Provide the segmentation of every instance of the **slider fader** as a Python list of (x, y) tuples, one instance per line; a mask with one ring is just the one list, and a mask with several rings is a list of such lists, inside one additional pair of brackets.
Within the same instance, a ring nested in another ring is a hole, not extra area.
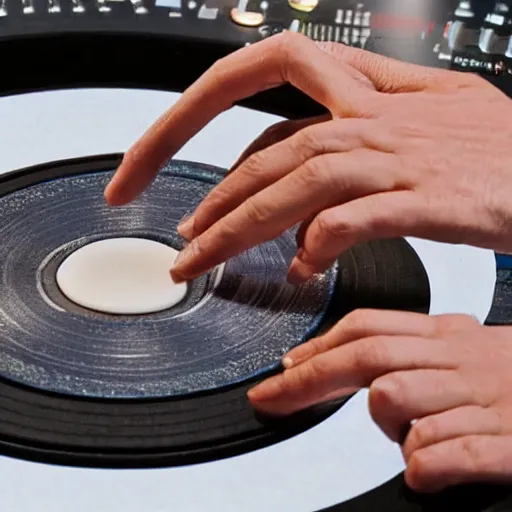
[(507, 74), (512, 75), (512, 1), (496, 1), (493, 10), (486, 13), (476, 11), (471, 1), (461, 1), (454, 13), (453, 19), (447, 22), (441, 42), (435, 46), (434, 50), (438, 56), (439, 60), (448, 62), (454, 69), (471, 71), (485, 74), (498, 75)]

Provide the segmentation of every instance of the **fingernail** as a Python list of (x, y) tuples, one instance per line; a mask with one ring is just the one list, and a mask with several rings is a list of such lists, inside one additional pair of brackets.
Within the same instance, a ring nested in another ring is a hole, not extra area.
[(179, 252), (171, 268), (170, 273), (172, 278), (174, 282), (178, 284), (184, 282), (185, 279), (181, 272), (179, 267), (186, 263), (192, 254), (191, 244), (188, 244)]
[(287, 369), (291, 368), (294, 364), (294, 362), (291, 357), (287, 356), (285, 356), (281, 361), (284, 368)]
[(178, 233), (187, 240), (191, 240), (194, 235), (194, 229), (195, 219), (193, 215), (191, 215), (180, 222), (177, 228)]
[(309, 266), (305, 264), (296, 257), (292, 261), (289, 268), (287, 276), (287, 281), (291, 284), (297, 286), (307, 281), (314, 275), (314, 271)]
[(186, 280), (182, 275), (175, 271), (176, 270), (171, 269), (170, 271), (170, 275), (172, 280), (175, 284), (180, 284), (186, 281)]

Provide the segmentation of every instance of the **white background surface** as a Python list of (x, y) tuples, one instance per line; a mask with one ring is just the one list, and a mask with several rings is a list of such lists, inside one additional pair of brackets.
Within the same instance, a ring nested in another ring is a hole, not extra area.
[[(366, 392), (361, 392), (331, 418), (308, 432), (277, 445), (232, 459), (183, 468), (158, 470), (117, 471), (72, 469), (25, 462), (0, 457), (0, 510), (7, 512), (203, 512), (270, 512), (277, 511), (310, 512), (356, 496), (388, 480), (404, 468), (399, 450), (382, 435), (369, 416), (366, 405)], [(90, 91), (63, 91), (0, 99), (0, 172), (58, 159), (124, 151), (177, 98), (175, 94), (143, 91), (94, 90)], [(482, 321), (486, 318), (492, 299), (495, 276), (494, 255), (490, 252), (459, 246), (455, 247), (417, 240), (410, 240), (424, 262), (431, 281), (433, 313), (457, 312), (473, 314)], [(280, 118), (237, 108), (222, 115), (191, 141), (176, 157), (229, 167), (246, 145), (266, 127)]]

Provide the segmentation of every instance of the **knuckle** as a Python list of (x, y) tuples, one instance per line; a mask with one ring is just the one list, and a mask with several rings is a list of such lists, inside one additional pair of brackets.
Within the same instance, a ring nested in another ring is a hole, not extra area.
[(390, 355), (389, 350), (380, 337), (376, 337), (371, 340), (360, 341), (354, 344), (354, 364), (357, 369), (367, 374), (378, 374), (388, 369), (390, 365)]
[(376, 77), (379, 84), (379, 91), (384, 93), (389, 92), (401, 91), (403, 89), (407, 89), (407, 82), (405, 77), (399, 77), (390, 71), (391, 61), (386, 58), (375, 58), (373, 55), (361, 52), (353, 56), (353, 59), (358, 61), (358, 66), (362, 69), (367, 70), (367, 75)]
[(213, 209), (223, 204), (231, 197), (232, 191), (227, 183), (222, 183), (213, 189), (205, 199), (202, 204), (201, 203), (197, 209), (196, 215), (196, 219), (199, 212), (208, 210)]
[(391, 407), (395, 409), (404, 403), (407, 391), (407, 387), (402, 378), (396, 374), (389, 374), (374, 381), (370, 387), (369, 399), (371, 409), (377, 413), (381, 412), (389, 413), (389, 408)]
[(371, 323), (370, 315), (369, 310), (361, 309), (357, 309), (347, 314), (342, 321), (343, 328), (352, 332), (366, 332)]
[(319, 337), (315, 337), (308, 341), (307, 345), (312, 356), (315, 355), (319, 354), (325, 351), (327, 347), (326, 340), (323, 338)]
[(302, 36), (288, 31), (285, 31), (268, 39), (271, 46), (269, 49), (270, 58), (275, 62), (275, 65), (279, 67), (283, 80), (287, 81), (288, 70), (293, 61), (297, 59), (297, 55), (301, 55), (301, 51), (297, 51), (297, 46), (302, 43)]
[(290, 48), (294, 48), (300, 44), (304, 41), (304, 37), (296, 33), (289, 31), (283, 31), (275, 37), (274, 41), (276, 45), (276, 50), (288, 54)]
[(294, 174), (301, 185), (310, 187), (314, 185), (317, 189), (320, 187), (319, 193), (321, 193), (326, 202), (330, 202), (329, 197), (334, 198), (340, 190), (344, 188), (343, 178), (338, 171), (336, 159), (337, 155), (315, 155), (304, 162), (298, 170)]
[(189, 247), (190, 253), (194, 255), (195, 257), (200, 256), (203, 252), (202, 241), (201, 237), (196, 237), (190, 242)]
[(474, 328), (480, 325), (478, 321), (475, 317), (469, 315), (463, 314), (447, 314), (445, 315), (441, 315), (436, 318), (437, 326), (437, 331), (441, 334), (445, 333), (449, 333), (461, 330)]
[(324, 145), (321, 137), (319, 137), (317, 126), (311, 126), (301, 129), (292, 139), (293, 149), (300, 152), (302, 154), (306, 155), (310, 158), (315, 155), (322, 154), (325, 152), (325, 145)]
[(505, 427), (507, 426), (507, 422), (505, 420), (501, 411), (498, 407), (490, 407), (486, 409), (491, 416), (492, 427), (492, 431), (494, 435), (504, 435)]
[(262, 151), (256, 151), (247, 158), (243, 163), (239, 169), (237, 173), (238, 176), (242, 175), (250, 177), (257, 177), (261, 178), (261, 172), (264, 167), (265, 163), (265, 159)]
[(440, 439), (441, 429), (437, 420), (433, 417), (427, 417), (419, 420), (413, 424), (408, 434), (407, 444), (409, 445), (410, 449), (415, 450), (427, 446), (437, 439)]
[(260, 140), (265, 141), (271, 141), (280, 140), (290, 135), (294, 130), (295, 124), (293, 121), (285, 120), (274, 124), (264, 130), (259, 137)]
[(327, 392), (328, 385), (331, 379), (329, 379), (329, 372), (325, 362), (320, 361), (317, 359), (313, 359), (296, 367), (295, 371), (289, 371), (289, 386), (293, 389), (298, 389), (298, 388), (310, 390), (314, 388), (317, 393), (322, 394)]
[(318, 230), (322, 238), (337, 238), (339, 234), (338, 230), (336, 226), (333, 222), (332, 216), (327, 213), (323, 212), (318, 215), (316, 223)]
[(413, 489), (420, 490), (429, 486), (436, 468), (431, 456), (423, 450), (419, 450), (412, 453), (407, 466), (407, 482)]
[(222, 253), (227, 252), (229, 247), (229, 251), (238, 249), (238, 247), (245, 245), (244, 233), (241, 233), (239, 223), (230, 215), (228, 215), (217, 223), (216, 229), (217, 233), (216, 238), (222, 241), (223, 248)]
[(346, 54), (346, 50), (347, 46), (332, 42), (323, 42), (318, 44), (322, 49), (325, 52), (338, 59), (338, 60), (342, 60)]
[(278, 377), (273, 381), (273, 387), (274, 385), (276, 395), (279, 396), (285, 395), (289, 390), (293, 390), (293, 380), (289, 376), (288, 372), (284, 372)]
[(207, 73), (213, 79), (217, 77), (221, 78), (229, 64), (229, 55), (217, 60), (212, 64)]
[(313, 358), (309, 363), (311, 364), (306, 365), (310, 373), (310, 377), (317, 382), (323, 382), (329, 378), (330, 374), (329, 368), (327, 364), (325, 359)]
[(243, 207), (244, 211), (246, 217), (251, 223), (259, 225), (264, 224), (268, 221), (269, 213), (267, 209), (257, 201), (254, 197), (250, 197), (243, 203)]
[(321, 181), (321, 166), (319, 166), (318, 159), (312, 158), (303, 163), (299, 170), (293, 174), (296, 180), (301, 184), (305, 186), (310, 186)]
[(460, 449), (464, 454), (468, 464), (470, 472), (479, 473), (484, 473), (494, 471), (496, 468), (494, 463), (488, 455), (488, 450), (486, 449), (484, 437), (463, 437), (458, 440)]
[(322, 211), (317, 217), (316, 222), (317, 228), (322, 238), (333, 238), (335, 239), (348, 234), (350, 230), (347, 225), (338, 221), (338, 219), (335, 219), (332, 213), (328, 211)]

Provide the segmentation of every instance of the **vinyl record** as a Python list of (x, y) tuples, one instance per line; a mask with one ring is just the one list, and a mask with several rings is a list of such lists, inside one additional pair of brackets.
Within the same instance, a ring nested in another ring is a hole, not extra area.
[(220, 389), (276, 369), (281, 357), (294, 346), (309, 337), (322, 323), (334, 292), (337, 269), (333, 268), (302, 286), (294, 287), (286, 282), (286, 271), (296, 251), (294, 232), (288, 231), (275, 240), (245, 252), (189, 284), (185, 298), (174, 307), (150, 314), (138, 315), (113, 315), (98, 313), (75, 304), (62, 293), (56, 281), (56, 272), (63, 260), (77, 249), (96, 241), (129, 236), (155, 240), (180, 251), (183, 243), (175, 228), (184, 215), (191, 212), (221, 178), (222, 170), (200, 164), (173, 162), (164, 168), (148, 191), (128, 206), (109, 208), (102, 194), (115, 168), (43, 181), (0, 197), (0, 231), (5, 241), (0, 247), (0, 258), (4, 263), (0, 284), (0, 321), (4, 326), (0, 348), (0, 374), (14, 381), (47, 391), (78, 396), (139, 399), (178, 396)]
[(293, 231), (287, 232), (276, 240), (236, 257), (212, 275), (193, 284), (184, 303), (175, 310), (140, 316), (114, 316), (87, 310), (68, 301), (55, 285), (55, 270), (66, 254), (89, 241), (118, 235), (142, 236), (157, 239), (178, 247), (181, 242), (175, 232), (176, 225), (223, 176), (224, 170), (189, 162), (169, 162), (147, 193), (128, 207), (108, 209), (101, 193), (121, 157), (98, 157), (49, 164), (5, 175), (0, 182), (0, 231), (7, 241), (0, 250), (5, 266), (0, 281), (0, 315), (5, 328), (1, 334), (0, 365), (0, 446), (5, 454), (62, 464), (108, 467), (152, 467), (187, 464), (226, 457), (274, 443), (315, 426), (339, 408), (348, 397), (310, 409), (285, 420), (273, 421), (256, 415), (246, 399), (246, 392), (253, 383), (280, 369), (280, 357), (288, 350), (357, 307), (386, 307), (427, 312), (429, 307), (429, 286), (426, 272), (412, 248), (403, 240), (383, 241), (356, 247), (325, 273), (300, 288), (287, 285), (284, 276), (295, 251)]
[[(272, 423), (255, 416), (244, 397), (251, 380), (247, 371), (235, 379), (210, 380), (199, 388), (221, 387), (189, 394), (190, 387), (167, 388), (158, 399), (154, 386), (146, 399), (140, 386), (114, 386), (120, 371), (91, 387), (92, 372), (88, 370), (88, 390), (25, 372), (26, 368), (7, 368), (9, 376), (0, 380), (0, 451), (17, 457), (67, 465), (87, 465), (95, 467), (146, 467), (179, 465), (207, 461), (211, 463), (146, 471), (109, 471), (55, 467), (0, 457), (1, 482), (0, 508), (11, 511), (32, 510), (134, 511), (191, 510), (260, 512), (270, 510), (310, 512), (339, 501), (350, 500), (330, 509), (348, 512), (377, 511), (508, 510), (501, 489), (472, 487), (428, 498), (406, 490), (401, 475), (380, 487), (370, 490), (402, 469), (392, 445), (379, 437), (367, 413), (364, 391), (346, 402), (331, 403), (284, 422)], [(201, 11), (213, 12), (212, 5), (191, 2), (178, 13), (168, 2), (36, 1), (0, 0), (0, 37), (4, 72), (0, 94), (78, 86), (139, 87), (145, 89), (142, 100), (121, 90), (102, 91), (105, 104), (95, 110), (94, 92), (77, 98), (67, 91), (67, 103), (55, 105), (46, 93), (43, 111), (34, 110), (34, 97), (9, 98), (14, 104), (19, 98), (22, 113), (3, 109), (2, 165), (5, 170), (60, 158), (125, 150), (174, 99), (165, 97), (155, 103), (147, 88), (183, 91), (220, 56), (261, 38), (265, 33), (227, 23), (220, 8), (213, 19), (200, 19)], [(481, 316), (487, 305), (489, 261), (472, 249), (435, 247), (430, 252), (417, 241), (390, 240), (361, 245), (343, 256), (338, 265), (334, 289), (321, 328), (357, 307), (393, 308), (446, 313), (454, 311)], [(243, 128), (222, 132), (214, 121), (185, 149), (186, 159), (228, 167), (247, 141), (237, 135), (254, 136), (255, 116), (243, 115), (230, 125)], [(243, 102), (260, 110), (301, 118), (323, 111), (317, 104), (291, 88), (276, 88)], [(31, 185), (41, 177), (57, 180), (72, 173), (111, 172), (116, 160), (102, 166), (89, 161), (44, 166), (7, 177), (3, 182), (4, 192)], [(90, 323), (108, 320), (67, 302), (55, 286), (53, 272), (65, 253), (59, 250), (40, 275), (48, 300)], [(321, 4), (308, 25), (314, 37), (345, 32), (338, 26), (330, 27), (335, 14), (355, 6)], [(394, 45), (393, 56), (412, 55), (419, 64), (432, 61), (433, 40), (421, 37), (426, 51), (410, 52), (419, 44)], [(263, 29), (287, 28), (295, 16), (286, 1), (270, 4), (272, 23)], [(364, 8), (377, 11), (397, 10), (387, 2), (364, 2)], [(75, 372), (67, 363), (46, 358), (43, 367)], [(422, 10), (422, 15), (434, 12), (451, 9), (441, 0)], [(254, 369), (253, 382), (263, 377), (260, 366)], [(442, 14), (438, 27), (442, 32), (447, 18)], [(170, 65), (153, 66), (154, 58)], [(240, 453), (244, 456), (216, 460)], [(302, 432), (286, 442), (274, 444)]]
[(364, 494), (346, 502), (316, 512), (366, 512), (370, 511), (389, 512), (450, 512), (454, 511), (475, 512), (509, 512), (512, 508), (512, 487), (481, 484), (463, 485), (449, 488), (441, 492), (433, 494), (415, 493), (407, 486), (402, 474), (382, 485)]

